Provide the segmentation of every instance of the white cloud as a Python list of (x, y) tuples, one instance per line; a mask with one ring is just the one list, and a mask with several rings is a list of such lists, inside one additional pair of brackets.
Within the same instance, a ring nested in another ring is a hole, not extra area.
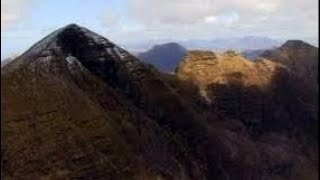
[[(131, 37), (144, 39), (151, 38), (179, 38), (183, 39), (202, 38), (213, 38), (219, 36), (236, 36), (255, 35), (291, 38), (299, 38), (305, 36), (318, 36), (318, 0), (230, 0), (135, 0), (126, 0), (128, 4), (127, 8), (128, 12), (129, 20), (144, 28), (140, 29), (136, 31), (129, 28), (125, 29), (125, 32), (117, 32), (117, 38), (126, 37), (130, 39)], [(129, 33), (130, 37), (126, 36)]]
[(217, 21), (217, 17), (215, 16), (207, 16), (207, 18), (206, 16), (204, 20), (205, 22), (206, 23), (213, 23)]
[(205, 19), (206, 22), (211, 21), (208, 17), (212, 17), (229, 11), (233, 11), (241, 13), (251, 13), (249, 12), (262, 13), (266, 12), (268, 13), (276, 11), (283, 3), (284, 0), (270, 0), (266, 1), (258, 0), (225, 0), (221, 1), (215, 0), (161, 0), (127, 0), (129, 4), (129, 11), (130, 15), (138, 21), (144, 23), (148, 25), (161, 24), (193, 24)]
[(213, 2), (210, 0), (160, 0), (162, 1), (156, 0), (128, 0), (129, 10), (130, 15), (134, 18), (139, 22), (144, 23), (147, 25), (172, 24), (189, 24), (196, 23), (203, 20), (205, 17), (210, 16), (213, 9)]
[(31, 0), (1, 0), (1, 28), (6, 27), (17, 21), (23, 17), (25, 11), (25, 7), (28, 5)]
[(112, 27), (118, 25), (119, 25), (120, 21), (120, 17), (115, 11), (110, 8), (106, 10), (102, 15), (101, 19), (102, 25), (108, 27)]
[(280, 5), (279, 3), (271, 2), (260, 2), (262, 3), (258, 3), (256, 6), (257, 10), (260, 11), (270, 13), (276, 11), (277, 9)]

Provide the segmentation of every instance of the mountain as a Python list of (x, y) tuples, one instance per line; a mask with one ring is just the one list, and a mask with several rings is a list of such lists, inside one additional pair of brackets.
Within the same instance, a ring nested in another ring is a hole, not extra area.
[[(290, 154), (301, 157), (305, 162), (309, 161), (306, 166), (317, 168), (308, 157), (302, 157), (305, 152), (302, 151), (293, 153), (290, 149), (294, 149), (299, 146), (283, 141), (284, 142), (277, 141), (285, 137), (300, 143), (304, 146), (313, 149), (312, 159), (318, 156), (313, 153), (317, 151), (317, 142), (308, 140), (318, 138), (318, 124), (316, 95), (313, 93), (312, 88), (302, 80), (293, 72), (284, 65), (265, 59), (261, 58), (255, 61), (248, 60), (233, 51), (228, 51), (224, 53), (216, 53), (209, 51), (189, 51), (184, 60), (180, 63), (176, 73), (179, 79), (191, 82), (199, 88), (199, 92), (206, 101), (209, 107), (215, 110), (214, 115), (224, 118), (237, 120), (245, 128), (247, 133), (251, 134), (248, 141), (258, 148), (265, 137), (270, 140), (265, 145), (269, 146), (273, 143), (272, 147), (265, 147), (254, 152), (260, 154), (259, 158), (264, 158), (261, 154), (275, 152), (279, 143), (288, 148), (277, 155), (274, 154), (269, 156), (267, 161), (277, 164), (281, 166), (288, 163), (295, 167), (300, 167), (300, 160), (287, 158), (284, 154)], [(278, 177), (281, 179), (289, 179), (296, 176), (292, 174), (288, 176), (279, 174), (271, 177), (272, 180)], [(292, 168), (292, 173), (304, 174), (303, 171)], [(304, 175), (302, 176), (307, 179), (312, 179), (318, 176), (314, 171), (309, 173), (316, 175), (312, 178)], [(241, 132), (236, 135), (240, 137), (245, 138), (241, 136)]]
[[(177, 179), (181, 180), (242, 179), (248, 180), (271, 179), (314, 179), (318, 178), (317, 137), (315, 133), (317, 127), (310, 114), (294, 97), (301, 94), (292, 88), (291, 73), (283, 65), (266, 60), (254, 62), (239, 58), (234, 52), (230, 51), (222, 55), (220, 60), (216, 62), (215, 58), (221, 56), (206, 52), (188, 53), (177, 70), (177, 74), (165, 74), (160, 72), (151, 65), (142, 62), (122, 48), (105, 38), (81, 26), (71, 24), (56, 31), (41, 40), (24, 53), (2, 68), (1, 73), (1, 177), (5, 179), (55, 179), (172, 180)], [(261, 106), (265, 108), (260, 115)], [(222, 77), (215, 79), (215, 74)], [(237, 108), (243, 103), (243, 108)]]
[(318, 84), (318, 48), (311, 45), (300, 40), (289, 40), (280, 47), (272, 50), (268, 50), (261, 54), (261, 56), (269, 59), (273, 61), (278, 62), (288, 67), (302, 78), (307, 81), (311, 81), (312, 84)]
[(145, 52), (138, 54), (138, 58), (147, 63), (153, 64), (155, 67), (164, 72), (170, 73), (174, 71), (174, 70), (177, 66), (178, 62), (180, 62), (185, 54), (187, 50), (183, 47), (180, 45), (176, 43), (165, 43), (167, 44), (158, 45), (154, 46), (149, 50)]
[(274, 39), (266, 37), (254, 36), (246, 36), (242, 37), (238, 37), (222, 38), (218, 38), (210, 40), (190, 40), (182, 42), (178, 42), (189, 49), (201, 49), (212, 50), (216, 52), (222, 52), (230, 49), (238, 51), (242, 51), (250, 49), (250, 50), (267, 49), (280, 46), (281, 45), (281, 41)]
[[(288, 121), (281, 124), (286, 126), (292, 123), (291, 121), (295, 121), (299, 124), (303, 118), (304, 122), (317, 123), (316, 107), (318, 106), (316, 100), (317, 95), (312, 85), (308, 84), (304, 79), (301, 79), (297, 73), (281, 63), (277, 63), (270, 60), (261, 58), (255, 61), (248, 60), (233, 51), (228, 51), (222, 54), (218, 54), (208, 51), (190, 51), (177, 69), (177, 75), (181, 80), (190, 81), (194, 84), (199, 87), (199, 91), (202, 92), (202, 96), (210, 102), (215, 103), (219, 106), (228, 106), (226, 107), (221, 107), (221, 111), (227, 111), (228, 116), (234, 114), (233, 118), (242, 119), (248, 122), (249, 118), (262, 123), (264, 122), (269, 123), (277, 119), (272, 128), (276, 128), (280, 120), (276, 117), (271, 117), (269, 120), (267, 116), (273, 115), (272, 111), (283, 108), (284, 112), (274, 112), (274, 115), (283, 116), (281, 120)], [(296, 97), (296, 102), (287, 99), (289, 95)], [(266, 108), (275, 108), (272, 110), (270, 109), (268, 115), (263, 114)], [(314, 129), (312, 135), (316, 136), (317, 129)], [(297, 117), (299, 113), (304, 114), (304, 117)], [(272, 104), (279, 98), (278, 104)], [(263, 124), (262, 128), (266, 128), (268, 124)], [(292, 111), (292, 109), (299, 108), (301, 110)], [(304, 131), (311, 133), (310, 129)], [(247, 103), (251, 106), (244, 107)], [(229, 93), (231, 97), (225, 97)], [(221, 105), (217, 100), (221, 99)], [(236, 107), (228, 107), (238, 104)], [(269, 103), (267, 98), (271, 98)], [(287, 107), (288, 104), (293, 107)], [(244, 115), (242, 118), (242, 109)], [(252, 118), (250, 112), (254, 116)], [(228, 99), (232, 100), (229, 103)], [(309, 127), (312, 128), (311, 123)]]
[(7, 58), (3, 60), (1, 60), (1, 67), (2, 67), (10, 62), (12, 59), (8, 58)]
[(6, 58), (2, 60), (1, 61), (1, 68), (12, 61), (14, 59), (15, 59), (16, 56), (12, 57)]
[(168, 178), (185, 179), (181, 176), (202, 178), (204, 171), (198, 168), (203, 166), (205, 161), (200, 161), (203, 155), (197, 153), (196, 149), (201, 146), (206, 131), (201, 122), (201, 117), (161, 78), (161, 74), (153, 68), (140, 62), (126, 51), (104, 38), (85, 28), (72, 24), (56, 31), (43, 39), (2, 69), (1, 74), (1, 168), (1, 176), (6, 179), (157, 179), (163, 179)]

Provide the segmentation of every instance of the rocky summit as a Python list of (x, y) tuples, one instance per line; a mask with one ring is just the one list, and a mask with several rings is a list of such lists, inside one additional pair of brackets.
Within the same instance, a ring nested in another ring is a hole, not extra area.
[(107, 39), (81, 26), (71, 24), (56, 31), (41, 40), (20, 56), (1, 68), (1, 177), (5, 179), (48, 179), (141, 180), (260, 180), (277, 179), (312, 180), (318, 178), (317, 141), (317, 118), (313, 116), (309, 106), (292, 97), (300, 97), (308, 104), (310, 97), (297, 90), (300, 81), (296, 81), (290, 70), (282, 64), (266, 60), (251, 62), (230, 51), (220, 56), (210, 52), (190, 52), (177, 69), (177, 75), (163, 74), (152, 66), (141, 62), (128, 52)]

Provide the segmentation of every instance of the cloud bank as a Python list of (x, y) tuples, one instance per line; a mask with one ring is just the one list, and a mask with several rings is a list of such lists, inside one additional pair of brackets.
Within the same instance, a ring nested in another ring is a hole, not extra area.
[(178, 38), (182, 39), (199, 38), (204, 38), (218, 36), (218, 37), (255, 35), (260, 36), (268, 36), (280, 38), (291, 38), (318, 37), (318, 0), (240, 0), (187, 0), (126, 0), (127, 4), (128, 17), (128, 21), (133, 22), (137, 25), (133, 28), (127, 27), (114, 34), (118, 38), (126, 37), (126, 39), (141, 38), (147, 39), (162, 38)]
[(1, 0), (1, 28), (5, 28), (18, 21), (23, 15), (25, 11), (25, 9), (28, 4), (30, 0)]

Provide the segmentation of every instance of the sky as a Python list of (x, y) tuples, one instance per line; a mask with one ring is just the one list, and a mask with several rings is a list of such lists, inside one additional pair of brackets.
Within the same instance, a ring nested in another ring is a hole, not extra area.
[(318, 43), (318, 17), (318, 0), (203, 0), (1, 0), (1, 59), (22, 53), (39, 40), (54, 30), (73, 23), (86, 27), (104, 36), (117, 44), (129, 49), (134, 49), (137, 44), (149, 42), (175, 41), (198, 39), (209, 39), (229, 37), (256, 36), (263, 36), (280, 39), (301, 39)]

